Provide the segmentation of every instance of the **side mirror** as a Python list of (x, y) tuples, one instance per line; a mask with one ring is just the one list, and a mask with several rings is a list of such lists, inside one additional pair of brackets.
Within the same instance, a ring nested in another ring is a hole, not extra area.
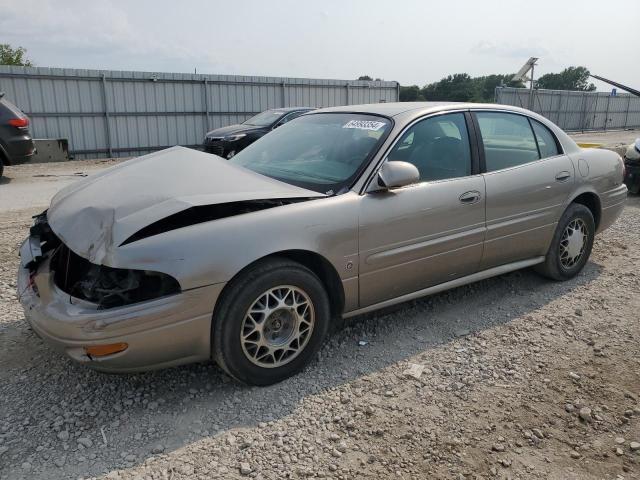
[(417, 167), (410, 163), (402, 161), (386, 161), (378, 173), (377, 177), (378, 185), (386, 189), (398, 188), (418, 183), (420, 179), (420, 174)]

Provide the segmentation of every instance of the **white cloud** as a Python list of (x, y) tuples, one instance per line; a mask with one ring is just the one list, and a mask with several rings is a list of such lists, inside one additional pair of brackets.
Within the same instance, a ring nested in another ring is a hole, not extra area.
[(470, 53), (482, 55), (515, 58), (521, 58), (525, 59), (531, 56), (541, 57), (549, 55), (549, 51), (538, 43), (538, 41), (532, 40), (524, 43), (499, 43), (492, 41), (481, 41), (476, 44), (470, 49)]

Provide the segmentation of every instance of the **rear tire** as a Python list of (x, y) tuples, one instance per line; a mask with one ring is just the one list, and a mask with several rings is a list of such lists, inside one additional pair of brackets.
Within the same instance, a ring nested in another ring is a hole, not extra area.
[(592, 249), (595, 235), (595, 224), (592, 212), (585, 205), (572, 203), (565, 211), (559, 221), (550, 246), (543, 263), (535, 266), (534, 270), (540, 274), (556, 281), (563, 281), (572, 278), (580, 272), (588, 260)]
[(268, 385), (282, 381), (303, 369), (313, 358), (318, 351), (327, 333), (330, 322), (330, 306), (328, 296), (319, 278), (311, 271), (298, 263), (282, 258), (271, 258), (256, 264), (248, 269), (226, 287), (213, 316), (212, 335), (212, 356), (221, 368), (240, 382), (253, 385)]

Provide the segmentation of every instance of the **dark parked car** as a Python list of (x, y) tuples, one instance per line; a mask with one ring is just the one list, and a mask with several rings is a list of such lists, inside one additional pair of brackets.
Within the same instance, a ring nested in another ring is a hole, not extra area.
[(270, 109), (260, 113), (240, 124), (223, 127), (208, 132), (203, 145), (206, 152), (228, 159), (232, 157), (243, 149), (263, 136), (270, 131), (313, 109), (308, 107), (291, 107), (287, 108)]
[(3, 92), (0, 92), (0, 178), (4, 169), (4, 165), (9, 165), (21, 163), (30, 159), (35, 151), (35, 146), (29, 131), (29, 119), (23, 112), (5, 98)]

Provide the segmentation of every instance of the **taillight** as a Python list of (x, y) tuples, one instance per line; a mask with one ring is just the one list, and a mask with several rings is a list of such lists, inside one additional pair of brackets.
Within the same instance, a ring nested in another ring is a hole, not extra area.
[(25, 117), (23, 118), (15, 118), (8, 120), (8, 124), (17, 128), (27, 128), (29, 125), (29, 119)]

